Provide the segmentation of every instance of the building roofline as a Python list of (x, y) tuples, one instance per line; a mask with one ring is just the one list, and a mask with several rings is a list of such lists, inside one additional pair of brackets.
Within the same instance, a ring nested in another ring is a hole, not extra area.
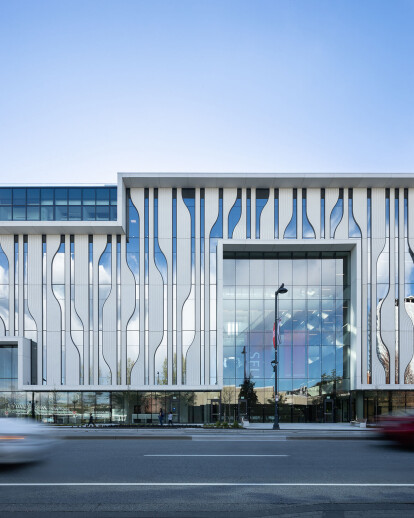
[(140, 187), (258, 187), (295, 187), (299, 188), (342, 187), (414, 187), (414, 173), (239, 173), (235, 172), (229, 173), (169, 173), (165, 172), (153, 173), (131, 173), (119, 172), (118, 177), (118, 184), (123, 183), (127, 188)]

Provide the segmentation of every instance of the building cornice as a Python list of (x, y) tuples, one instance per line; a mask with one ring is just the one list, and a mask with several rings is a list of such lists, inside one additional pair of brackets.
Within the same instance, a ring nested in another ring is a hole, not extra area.
[(159, 173), (118, 173), (118, 185), (123, 184), (128, 188), (151, 187), (219, 187), (240, 188), (244, 187), (269, 188), (333, 188), (337, 187), (350, 188), (385, 187), (385, 188), (414, 187), (414, 173), (235, 173), (171, 173), (161, 172)]

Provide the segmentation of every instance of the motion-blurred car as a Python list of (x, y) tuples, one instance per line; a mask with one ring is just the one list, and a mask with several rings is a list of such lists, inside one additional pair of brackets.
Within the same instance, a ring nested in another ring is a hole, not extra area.
[(379, 427), (384, 438), (395, 441), (405, 446), (414, 447), (414, 413), (400, 413), (396, 414), (391, 414), (383, 416), (379, 419)]
[(0, 418), (0, 464), (4, 464), (32, 462), (40, 460), (44, 458), (50, 454), (57, 443), (52, 430), (46, 426), (29, 419), (5, 418)]

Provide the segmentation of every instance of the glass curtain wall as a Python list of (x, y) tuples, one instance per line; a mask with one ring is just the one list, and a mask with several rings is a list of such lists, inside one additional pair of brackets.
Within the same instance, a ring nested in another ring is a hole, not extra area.
[[(224, 252), (223, 291), (223, 374), (225, 387), (235, 387), (237, 393), (246, 375), (254, 384), (257, 400), (251, 412), (251, 420), (272, 420), (274, 401), (274, 375), (271, 364), (274, 354), (272, 339), (275, 307), (274, 294), (282, 281), (289, 290), (287, 294), (279, 296), (279, 316), (281, 320), (278, 375), (279, 403), (282, 421), (337, 421), (348, 420), (349, 391), (349, 357), (350, 341), (348, 321), (350, 292), (349, 279), (349, 257), (347, 253), (290, 253)], [(334, 404), (326, 405), (326, 400), (334, 400)]]

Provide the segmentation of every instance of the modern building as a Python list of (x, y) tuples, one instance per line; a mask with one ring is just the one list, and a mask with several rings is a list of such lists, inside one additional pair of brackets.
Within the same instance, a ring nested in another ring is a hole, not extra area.
[[(283, 282), (289, 292), (278, 296), (280, 344), (278, 350), (278, 392), (281, 421), (348, 421), (355, 418), (373, 419), (383, 412), (414, 407), (414, 175), (341, 174), (120, 174), (116, 186), (0, 187), (0, 415), (35, 415), (42, 419), (78, 423), (92, 412), (98, 420), (139, 424), (156, 419), (160, 408), (173, 411), (176, 422), (208, 422), (231, 417), (248, 410), (252, 421), (272, 421), (274, 408), (273, 327), (275, 320), (275, 292)], [(246, 379), (253, 383), (256, 399), (245, 401), (239, 389)]]

